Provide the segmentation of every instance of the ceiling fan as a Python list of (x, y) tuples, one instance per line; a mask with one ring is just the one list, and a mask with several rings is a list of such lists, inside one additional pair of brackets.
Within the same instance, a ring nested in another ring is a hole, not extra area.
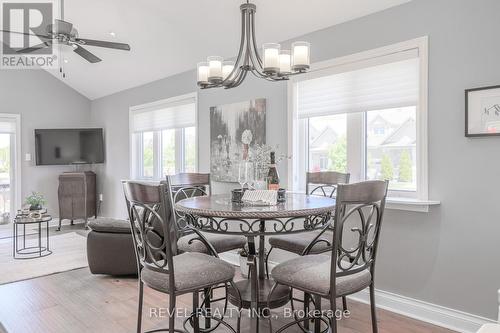
[(46, 40), (43, 43), (30, 47), (18, 50), (16, 52), (21, 54), (34, 52), (38, 50), (50, 47), (54, 44), (71, 46), (74, 52), (91, 63), (96, 63), (102, 60), (84, 47), (85, 46), (92, 46), (130, 51), (130, 47), (129, 44), (89, 39), (79, 38), (78, 30), (74, 28), (73, 24), (64, 20), (64, 0), (61, 0), (61, 19), (55, 19), (53, 24), (48, 25), (46, 28), (46, 34), (35, 34), (23, 32), (17, 32), (2, 30), (0, 30), (2, 32), (36, 36), (42, 40)]

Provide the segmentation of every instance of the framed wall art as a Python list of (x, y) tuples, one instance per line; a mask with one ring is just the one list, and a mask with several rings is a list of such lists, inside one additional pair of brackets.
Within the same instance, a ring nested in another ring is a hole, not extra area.
[(256, 145), (262, 145), (266, 143), (266, 99), (260, 98), (252, 100), (238, 103), (215, 106), (210, 108), (210, 117), (211, 175), (211, 179), (215, 181), (226, 182), (237, 182), (238, 178), (238, 165), (241, 160), (247, 160), (252, 151)]
[(500, 85), (498, 86), (494, 86), (470, 89), (465, 91), (465, 137), (500, 136)]

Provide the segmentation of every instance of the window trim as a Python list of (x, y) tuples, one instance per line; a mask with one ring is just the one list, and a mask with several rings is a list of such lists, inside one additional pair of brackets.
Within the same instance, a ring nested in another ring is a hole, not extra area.
[[(135, 163), (135, 156), (139, 156), (142, 155), (142, 132), (141, 135), (141, 139), (134, 142), (134, 134), (132, 124), (132, 117), (134, 113), (139, 112), (147, 108), (151, 108), (160, 107), (180, 101), (190, 99), (194, 99), (195, 109), (195, 121), (194, 125), (195, 129), (195, 171), (199, 171), (199, 128), (198, 105), (198, 92), (193, 92), (147, 103), (129, 107), (129, 173), (131, 179), (144, 180), (161, 180), (164, 178), (156, 179), (154, 175), (153, 178), (144, 178), (143, 175), (142, 164)], [(163, 131), (161, 130), (151, 130), (154, 134), (154, 148), (160, 156), (161, 155), (162, 141), (160, 136), (157, 132)], [(184, 154), (184, 145), (182, 149), (176, 149), (176, 158), (180, 157), (183, 164), (179, 169), (177, 162), (175, 172), (178, 173), (182, 171), (185, 167)], [(178, 141), (184, 143), (184, 137), (179, 138), (179, 135), (184, 135), (184, 128), (176, 128), (175, 141), (177, 146)], [(154, 163), (155, 173), (161, 174), (161, 156), (160, 158), (156, 158)]]
[[(435, 204), (439, 202), (428, 200), (428, 36), (423, 36), (418, 38), (350, 55), (311, 64), (311, 73), (318, 72), (331, 71), (338, 67), (352, 64), (413, 49), (417, 49), (419, 56), (419, 103), (417, 107), (416, 123), (417, 129), (417, 195), (416, 199), (410, 200), (402, 200), (409, 206), (408, 202), (422, 203), (424, 205)], [(297, 136), (293, 135), (298, 132), (297, 111), (297, 83), (302, 79), (298, 76), (290, 79), (287, 86), (288, 102), (288, 152), (289, 156), (297, 156), (298, 151)], [(298, 159), (293, 158), (288, 161), (288, 187), (293, 190), (297, 171), (301, 169), (297, 164)], [(390, 198), (390, 201), (397, 202), (399, 198)]]
[(21, 120), (21, 114), (9, 113), (0, 113), (0, 118), (7, 119), (15, 123), (15, 133), (9, 133), (11, 136), (11, 143), (10, 148), (14, 148), (10, 152), (11, 165), (10, 176), (10, 183), (12, 190), (10, 200), (10, 211), (12, 215), (15, 210), (22, 205), (21, 188), (22, 190), (22, 176), (21, 172), (22, 167), (21, 160), (22, 149)]

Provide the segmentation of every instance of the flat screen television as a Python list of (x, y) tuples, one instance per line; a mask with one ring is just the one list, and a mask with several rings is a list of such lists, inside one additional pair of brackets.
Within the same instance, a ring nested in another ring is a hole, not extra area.
[(103, 132), (102, 128), (81, 128), (79, 129), (35, 129), (35, 141), (36, 165), (58, 165), (81, 164), (104, 163), (104, 151)]

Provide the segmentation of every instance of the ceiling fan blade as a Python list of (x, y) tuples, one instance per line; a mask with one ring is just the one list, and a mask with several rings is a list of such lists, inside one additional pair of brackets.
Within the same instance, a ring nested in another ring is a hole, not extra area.
[(73, 28), (73, 24), (69, 22), (57, 19), (55, 19), (55, 22), (52, 28), (54, 33), (61, 34), (70, 34)]
[(34, 36), (45, 39), (52, 39), (52, 37), (47, 35), (43, 35), (31, 33), (21, 32), (6, 30), (0, 30), (0, 32), (4, 33), (19, 34), (23, 35)]
[(34, 46), (22, 49), (16, 51), (16, 53), (28, 53), (35, 52), (35, 51), (49, 47), (52, 45), (52, 40), (48, 40), (48, 41), (42, 43)]
[(130, 46), (128, 45), (129, 44), (104, 41), (87, 39), (77, 38), (76, 41), (79, 42), (83, 42), (83, 45), (95, 46), (100, 47), (116, 49), (130, 51)]
[(102, 60), (84, 48), (78, 45), (77, 46), (74, 50), (75, 54), (76, 53), (91, 63), (96, 63), (101, 61)]

